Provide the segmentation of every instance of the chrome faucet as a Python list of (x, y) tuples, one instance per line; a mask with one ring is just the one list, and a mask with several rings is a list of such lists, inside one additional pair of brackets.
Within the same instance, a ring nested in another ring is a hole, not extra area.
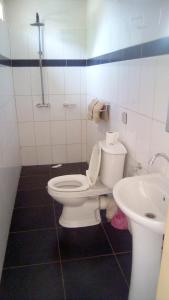
[(167, 154), (163, 153), (157, 153), (155, 154), (154, 154), (150, 160), (149, 159), (148, 165), (151, 166), (153, 165), (155, 161), (158, 157), (162, 157), (163, 158), (169, 163), (169, 156)]

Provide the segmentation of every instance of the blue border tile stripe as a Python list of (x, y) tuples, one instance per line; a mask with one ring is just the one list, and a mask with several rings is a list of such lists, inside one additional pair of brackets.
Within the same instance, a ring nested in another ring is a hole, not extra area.
[(106, 54), (97, 57), (91, 58), (87, 60), (87, 66), (97, 65), (102, 64), (110, 63), (119, 61), (123, 61), (128, 60), (137, 59), (155, 56), (169, 54), (169, 37), (165, 37), (160, 39), (141, 44), (122, 49)]
[[(169, 54), (169, 37), (164, 37), (166, 38), (161, 38), (156, 40), (133, 46), (105, 54), (101, 55), (97, 57), (86, 59), (43, 59), (42, 63), (44, 67), (54, 67), (58, 66), (63, 67), (82, 67), (95, 65), (104, 64), (115, 62), (136, 59), (150, 57), (155, 56)], [(39, 59), (14, 59), (10, 60), (9, 58), (0, 55), (0, 64), (10, 66), (12, 63), (12, 67), (39, 67)]]
[[(57, 66), (64, 67), (81, 66), (86, 66), (87, 62), (88, 61), (84, 59), (74, 60), (65, 60), (59, 59), (61, 60), (53, 59), (43, 59), (42, 61), (42, 65), (45, 67), (53, 67)], [(37, 59), (28, 59), (30, 60), (24, 59), (13, 59), (12, 62), (12, 66), (15, 67), (38, 67), (39, 65), (39, 60)]]
[(9, 58), (4, 56), (0, 54), (0, 65), (11, 66), (11, 59), (9, 59)]

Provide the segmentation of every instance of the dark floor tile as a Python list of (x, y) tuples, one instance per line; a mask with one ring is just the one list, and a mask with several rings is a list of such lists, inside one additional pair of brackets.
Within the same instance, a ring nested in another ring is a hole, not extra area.
[(49, 176), (50, 166), (51, 165), (43, 165), (39, 166), (26, 166), (22, 167), (21, 174), (21, 176), (25, 176), (44, 175)]
[(117, 255), (117, 258), (120, 264), (120, 265), (122, 268), (128, 282), (129, 284), (130, 282), (131, 273), (132, 261), (132, 254), (130, 253), (126, 253), (128, 254), (123, 254)]
[(104, 228), (108, 235), (111, 242), (113, 248), (116, 253), (119, 252), (131, 251), (132, 249), (132, 240), (131, 235), (128, 230), (119, 230), (113, 227), (112, 227), (110, 223), (103, 223)]
[(63, 271), (65, 284), (66, 294), (66, 299), (69, 300), (117, 300), (127, 300), (128, 289), (118, 267), (118, 266), (113, 256), (108, 257), (99, 257), (97, 258), (78, 261), (64, 262), (63, 265)]
[(86, 257), (99, 255), (112, 253), (111, 247), (109, 245), (106, 238), (101, 226), (97, 225), (98, 226), (94, 226), (82, 228), (74, 228), (74, 229), (59, 227), (59, 242), (61, 254), (62, 259), (69, 259), (73, 258)]
[(28, 208), (16, 209), (14, 210), (12, 218), (10, 231), (18, 231), (36, 229), (45, 228), (49, 228), (54, 227), (54, 215), (53, 208), (51, 207), (31, 207), (33, 208)]
[(8, 245), (7, 247), (4, 267), (14, 266), (20, 266), (34, 264), (44, 263), (57, 261), (59, 258), (59, 253), (56, 232), (55, 228), (50, 230), (41, 230), (10, 234), (8, 240)]
[(60, 269), (59, 264), (47, 264), (45, 265), (34, 266), (28, 267), (20, 268), (5, 270), (3, 271), (0, 288), (0, 299), (5, 300), (64, 300)]
[(87, 163), (69, 163), (67, 164), (63, 164), (61, 167), (57, 168), (53, 168), (51, 167), (50, 175), (51, 179), (53, 177), (65, 175), (74, 174), (84, 174), (84, 175), (86, 174), (86, 170), (88, 167)]
[(63, 207), (63, 205), (54, 200), (54, 204), (55, 214), (56, 221), (55, 219), (56, 223), (57, 226), (59, 223), (59, 219), (61, 215)]
[(20, 177), (18, 188), (18, 190), (30, 190), (41, 189), (45, 189), (47, 187), (48, 179), (49, 181), (49, 176), (45, 176), (47, 175), (43, 176), (26, 176)]
[(15, 208), (22, 207), (22, 208), (26, 207), (43, 206), (51, 206), (53, 202), (52, 198), (51, 198), (46, 189), (42, 189), (40, 190), (30, 190), (18, 191), (17, 194), (15, 202)]

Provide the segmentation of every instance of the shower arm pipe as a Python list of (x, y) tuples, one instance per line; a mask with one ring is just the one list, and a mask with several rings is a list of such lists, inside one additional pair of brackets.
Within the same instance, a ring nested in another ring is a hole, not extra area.
[(48, 108), (48, 104), (45, 104), (44, 89), (43, 73), (42, 66), (43, 68), (42, 63), (42, 56), (43, 54), (41, 44), (41, 28), (42, 27), (38, 26), (38, 30), (39, 44), (39, 60), (40, 74), (41, 88), (42, 104), (37, 104), (38, 107), (43, 107), (47, 106)]
[(42, 50), (42, 46), (41, 42), (42, 44), (41, 35), (41, 27), (45, 25), (42, 23), (40, 23), (39, 19), (39, 15), (40, 14), (36, 13), (36, 22), (32, 24), (31, 25), (31, 26), (35, 26), (38, 27), (38, 40), (39, 52), (38, 50), (39, 58), (39, 62), (40, 74), (41, 90), (42, 103), (38, 103), (36, 106), (40, 108), (43, 107), (48, 107), (50, 106), (49, 103), (45, 103), (44, 88), (43, 72), (42, 57), (43, 53)]

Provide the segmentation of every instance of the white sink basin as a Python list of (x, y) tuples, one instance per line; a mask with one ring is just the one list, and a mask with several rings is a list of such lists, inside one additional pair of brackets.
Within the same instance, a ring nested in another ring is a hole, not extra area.
[(113, 193), (115, 201), (121, 210), (125, 213), (129, 220), (131, 225), (133, 249), (132, 254), (132, 267), (131, 280), (129, 294), (129, 300), (156, 300), (156, 292), (161, 260), (161, 252), (163, 240), (163, 235), (165, 231), (165, 225), (169, 202), (169, 179), (158, 174), (150, 174), (148, 175), (138, 176), (122, 179), (114, 186)]
[(164, 177), (159, 174), (148, 174), (150, 175), (137, 176), (133, 177), (125, 178), (119, 181), (115, 186), (113, 190), (113, 194), (116, 202), (122, 211), (130, 218), (136, 222), (150, 229), (155, 232), (164, 233), (166, 217), (167, 217), (167, 210), (169, 203), (169, 179)]

